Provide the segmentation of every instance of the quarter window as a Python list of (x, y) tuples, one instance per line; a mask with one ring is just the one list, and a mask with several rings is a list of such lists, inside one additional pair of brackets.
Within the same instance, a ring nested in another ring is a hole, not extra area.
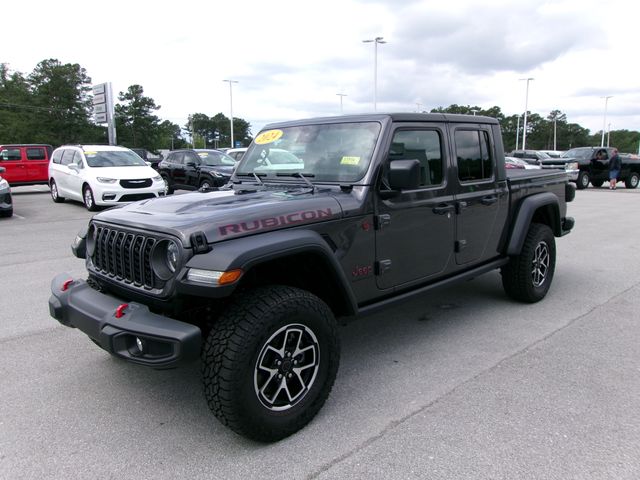
[(488, 132), (481, 130), (457, 130), (455, 134), (455, 139), (458, 173), (459, 179), (463, 182), (468, 182), (485, 180), (491, 178), (493, 174), (493, 164), (490, 152)]
[(28, 148), (26, 149), (27, 159), (30, 160), (45, 160), (46, 158), (45, 152), (44, 148)]

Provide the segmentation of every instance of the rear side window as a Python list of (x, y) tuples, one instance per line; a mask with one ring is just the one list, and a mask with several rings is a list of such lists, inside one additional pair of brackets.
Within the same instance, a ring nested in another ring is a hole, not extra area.
[(45, 160), (46, 158), (45, 149), (43, 148), (28, 148), (26, 149), (27, 159), (30, 160)]
[(75, 155), (75, 151), (73, 150), (64, 150), (61, 161), (62, 166), (63, 165), (68, 165), (71, 163), (73, 163)]
[(488, 133), (483, 130), (457, 130), (455, 134), (455, 141), (459, 181), (465, 182), (480, 181), (492, 178), (493, 172), (493, 162), (490, 154)]
[(0, 161), (17, 161), (21, 160), (21, 152), (19, 148), (14, 148), (16, 149), (5, 149), (1, 151), (0, 152)]
[(167, 162), (175, 164), (179, 164), (183, 163), (183, 153), (181, 152), (179, 153), (174, 153), (170, 154), (167, 158)]

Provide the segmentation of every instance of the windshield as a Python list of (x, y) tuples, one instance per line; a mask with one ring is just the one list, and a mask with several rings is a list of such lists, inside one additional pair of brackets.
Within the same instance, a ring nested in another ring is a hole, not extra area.
[(239, 163), (236, 174), (241, 175), (264, 174), (268, 177), (289, 174), (302, 173), (317, 181), (342, 182), (355, 182), (363, 177), (369, 166), (381, 127), (378, 122), (360, 122), (297, 126), (264, 131), (257, 135), (251, 147)]
[(217, 151), (212, 151), (196, 150), (198, 156), (202, 164), (210, 166), (234, 166), (236, 162), (233, 158), (229, 156), (224, 153)]
[(93, 167), (133, 166), (147, 166), (144, 160), (132, 151), (84, 151), (88, 166)]
[(563, 158), (567, 158), (586, 159), (590, 158), (592, 153), (592, 148), (578, 148), (567, 151), (560, 156)]

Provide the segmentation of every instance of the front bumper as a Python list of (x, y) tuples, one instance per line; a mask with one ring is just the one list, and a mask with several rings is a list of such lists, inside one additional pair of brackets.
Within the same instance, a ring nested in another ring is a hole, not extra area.
[(133, 202), (140, 200), (159, 197), (165, 195), (165, 188), (163, 182), (154, 182), (151, 186), (142, 188), (124, 188), (117, 184), (106, 184), (95, 182), (92, 186), (92, 188), (96, 205), (105, 206), (110, 206)]
[[(193, 325), (153, 313), (145, 305), (133, 302), (122, 308), (124, 302), (114, 297), (94, 290), (84, 280), (74, 279), (67, 273), (57, 275), (52, 281), (49, 305), (50, 314), (63, 325), (81, 330), (106, 351), (127, 361), (159, 369), (172, 368), (199, 358), (201, 343), (201, 330)], [(118, 319), (115, 312), (121, 307), (122, 316)]]

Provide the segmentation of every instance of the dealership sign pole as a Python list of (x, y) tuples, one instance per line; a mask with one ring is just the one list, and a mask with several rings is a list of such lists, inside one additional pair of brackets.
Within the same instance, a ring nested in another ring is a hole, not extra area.
[(109, 145), (117, 145), (114, 110), (114, 105), (111, 82), (107, 82), (93, 86), (93, 101), (95, 122), (99, 124), (107, 123)]

